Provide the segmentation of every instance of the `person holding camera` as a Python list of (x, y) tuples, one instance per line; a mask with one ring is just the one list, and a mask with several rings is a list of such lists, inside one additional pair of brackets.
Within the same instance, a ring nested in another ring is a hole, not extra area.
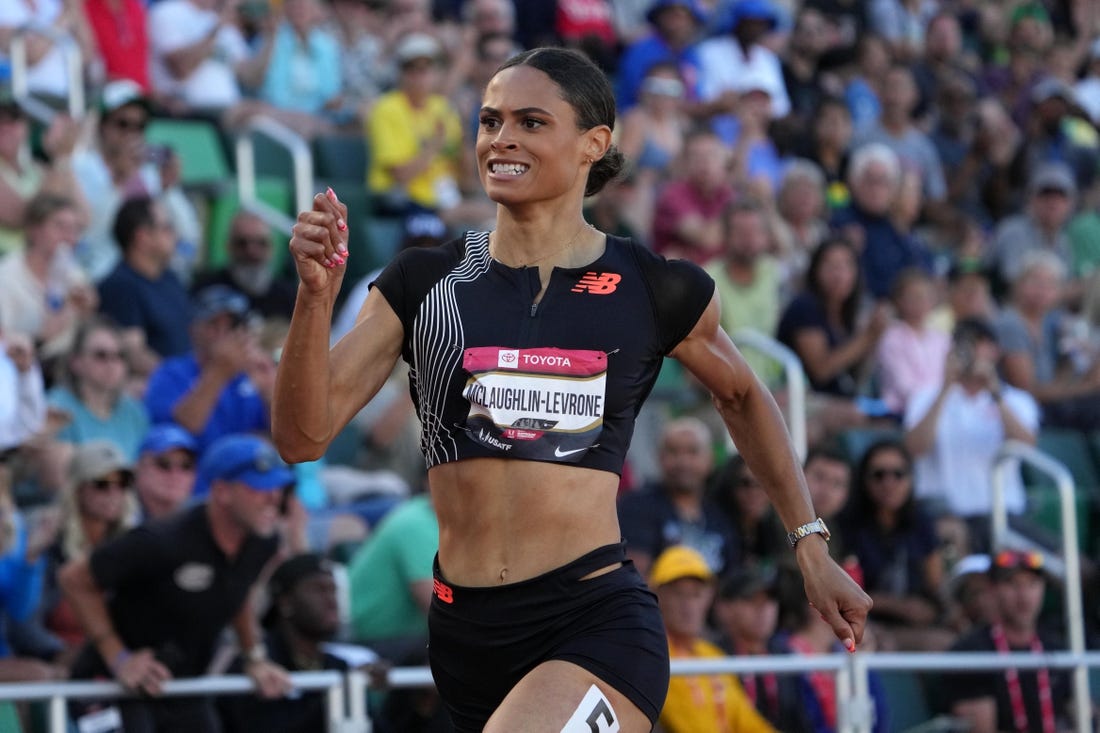
[[(1001, 383), (996, 370), (1000, 352), (995, 332), (990, 324), (980, 319), (963, 319), (956, 325), (941, 384), (916, 392), (909, 401), (904, 418), (905, 445), (915, 458), (916, 497), (928, 504), (934, 516), (945, 514), (963, 519), (968, 527), (972, 551), (979, 551), (988, 539), (988, 519), (992, 503), (991, 470), (996, 453), (1007, 439), (1035, 444), (1039, 421), (1039, 409), (1034, 399), (1026, 392)], [(1006, 505), (1010, 514), (1023, 513), (1025, 506), (1025, 493), (1019, 475), (1009, 477), (1005, 490)]]
[(191, 325), (192, 351), (163, 361), (149, 378), (145, 399), (152, 423), (175, 422), (195, 437), (199, 456), (219, 437), (232, 433), (268, 433), (270, 423), (267, 401), (250, 375), (259, 346), (247, 297), (238, 291), (223, 285), (211, 285), (198, 292), (193, 299), (193, 319)]

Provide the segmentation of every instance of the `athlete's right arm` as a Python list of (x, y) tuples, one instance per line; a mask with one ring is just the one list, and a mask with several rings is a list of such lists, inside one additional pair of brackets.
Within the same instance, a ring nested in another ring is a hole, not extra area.
[(320, 459), (332, 439), (376, 393), (390, 374), (402, 347), (403, 328), (399, 318), (377, 290), (371, 290), (353, 330), (329, 351), (330, 324), (346, 265), (346, 208), (329, 189), (328, 193), (315, 196), (312, 210), (300, 213), (289, 245), (300, 279), (296, 304), (278, 368), (272, 407), (272, 437), (280, 453), (289, 463)]

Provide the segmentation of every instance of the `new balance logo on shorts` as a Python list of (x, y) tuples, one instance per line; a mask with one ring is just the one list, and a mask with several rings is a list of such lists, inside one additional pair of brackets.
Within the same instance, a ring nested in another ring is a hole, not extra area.
[(449, 604), (453, 603), (453, 590), (448, 586), (437, 579), (433, 579), (433, 594), (442, 602)]
[(590, 294), (599, 295), (607, 295), (613, 293), (616, 289), (618, 283), (622, 280), (622, 275), (615, 273), (598, 273), (589, 271), (582, 277), (572, 289), (571, 292), (578, 293), (586, 292)]

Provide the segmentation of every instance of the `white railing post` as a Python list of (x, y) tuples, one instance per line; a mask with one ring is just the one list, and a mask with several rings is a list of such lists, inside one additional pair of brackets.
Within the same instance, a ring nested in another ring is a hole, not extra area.
[(312, 153), (306, 140), (288, 127), (269, 117), (257, 116), (250, 119), (236, 138), (235, 153), (239, 197), (241, 207), (255, 213), (269, 225), (289, 235), (296, 219), (260, 200), (256, 188), (256, 167), (253, 135), (262, 135), (272, 140), (288, 151), (292, 162), (292, 190), (293, 202), (296, 212), (312, 209), (313, 189), (313, 166)]
[(65, 59), (68, 92), (67, 107), (69, 115), (74, 119), (80, 119), (85, 113), (85, 103), (82, 53), (78, 44), (70, 35), (58, 29), (35, 23), (31, 23), (18, 28), (11, 42), (11, 80), (13, 96), (28, 113), (43, 122), (48, 122), (54, 115), (53, 109), (33, 97), (28, 87), (28, 65), (26, 49), (26, 36), (31, 33), (47, 36), (58, 45)]
[(776, 361), (783, 367), (788, 395), (787, 420), (792, 442), (800, 460), (805, 460), (808, 449), (806, 410), (806, 378), (799, 358), (793, 351), (773, 338), (757, 330), (750, 328), (743, 328), (730, 335), (739, 348), (748, 347)]
[(874, 729), (876, 711), (870, 690), (870, 671), (866, 661), (867, 653), (858, 652), (849, 655), (848, 663), (842, 670), (844, 674), (850, 677), (850, 687), (844, 697), (837, 698), (844, 703), (837, 708), (844, 711), (848, 718), (843, 726), (839, 717), (837, 731), (851, 731), (851, 733), (872, 733)]
[(367, 711), (368, 675), (360, 669), (353, 669), (347, 674), (348, 702), (348, 722), (349, 728), (348, 733), (371, 733), (372, 725)]
[(343, 679), (341, 683), (328, 687), (327, 692), (326, 708), (328, 721), (328, 733), (345, 733), (346, 713), (346, 704)]
[(48, 729), (50, 733), (67, 733), (68, 729), (67, 699), (59, 694), (48, 698)]
[[(1018, 441), (1007, 441), (999, 452), (993, 470), (992, 537), (994, 553), (1000, 549), (1008, 535), (1005, 490), (1010, 471), (1018, 472), (1021, 462), (1026, 462), (1037, 470), (1055, 480), (1060, 506), (1063, 561), (1065, 567), (1064, 600), (1069, 650), (1076, 654), (1083, 654), (1085, 649), (1080, 566), (1074, 480), (1068, 469), (1061, 463), (1034, 447)], [(1078, 733), (1090, 733), (1091, 707), (1087, 667), (1082, 663), (1073, 668), (1075, 707)]]

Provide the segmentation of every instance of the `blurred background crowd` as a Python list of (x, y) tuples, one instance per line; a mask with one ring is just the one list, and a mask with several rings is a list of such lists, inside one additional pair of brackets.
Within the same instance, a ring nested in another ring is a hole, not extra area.
[[(806, 411), (806, 473), (816, 509), (831, 525), (833, 552), (874, 598), (872, 649), (945, 651), (1000, 614), (986, 584), (1004, 581), (989, 535), (995, 457), (1008, 440), (1034, 445), (1063, 461), (1075, 479), (1082, 578), (1065, 578), (1056, 498), (1048, 480), (1025, 467), (1002, 484), (1018, 555), (1001, 562), (1001, 570), (1041, 568), (1046, 581), (1083, 583), (1090, 640), (1100, 626), (1094, 571), (1100, 556), (1100, 253), (1100, 3), (1075, 0), (2, 0), (0, 12), (0, 681), (63, 679), (85, 638), (56, 581), (57, 569), (141, 523), (168, 517), (204, 499), (194, 469), (207, 447), (226, 434), (267, 433), (273, 380), (297, 287), (284, 250), (288, 231), (237, 196), (235, 141), (269, 120), (299, 135), (311, 153), (317, 191), (330, 184), (351, 208), (351, 256), (333, 341), (351, 329), (373, 272), (403, 247), (432, 246), (494, 221), (472, 157), (482, 90), (499, 64), (521, 49), (550, 44), (577, 47), (607, 71), (619, 104), (616, 141), (629, 160), (626, 173), (586, 206), (590, 223), (671, 257), (691, 259), (712, 274), (722, 299), (722, 326), (740, 343), (751, 329), (793, 354), (809, 385), (806, 402), (794, 400), (783, 367), (751, 345), (743, 353), (786, 411)], [(692, 549), (687, 576), (710, 590), (696, 635), (738, 653), (829, 651), (792, 582), (784, 532), (699, 386), (669, 362), (641, 416), (621, 484), (620, 517), (631, 556), (644, 573), (671, 547)], [(393, 664), (422, 664), (436, 531), (404, 373), (400, 369), (318, 462), (293, 466), (297, 485), (280, 504), (283, 558), (311, 552), (335, 561), (342, 622), (322, 635), (368, 646)], [(405, 732), (440, 723), (427, 692), (375, 701), (380, 725)], [(259, 198), (293, 217), (284, 153), (256, 143)], [(818, 721), (780, 721), (772, 682), (751, 678), (739, 685), (780, 730), (827, 730), (836, 702), (822, 699)], [(758, 613), (729, 609), (748, 599), (764, 613), (738, 642), (732, 625)], [(1035, 617), (1062, 619), (1057, 592), (1033, 602)], [(110, 440), (118, 460), (95, 461), (86, 450)], [(807, 676), (800, 691), (822, 697), (826, 686)], [(653, 587), (682, 578), (666, 570)]]

